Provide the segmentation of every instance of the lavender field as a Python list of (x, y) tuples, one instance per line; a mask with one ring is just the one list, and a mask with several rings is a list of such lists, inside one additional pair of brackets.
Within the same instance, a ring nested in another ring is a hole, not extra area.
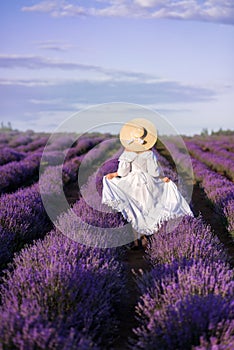
[[(230, 350), (234, 348), (234, 269), (234, 135), (223, 135), (183, 137), (190, 155), (194, 176), (192, 197), (190, 205), (195, 217), (185, 216), (169, 233), (166, 222), (156, 234), (150, 237), (146, 250), (132, 251), (129, 243), (120, 246), (121, 235), (126, 235), (129, 242), (134, 239), (127, 229), (126, 221), (120, 213), (111, 212), (101, 203), (102, 177), (106, 174), (117, 170), (118, 158), (122, 151), (119, 140), (109, 134), (88, 134), (80, 136), (73, 145), (70, 134), (59, 136), (53, 144), (48, 145), (49, 135), (42, 133), (9, 131), (0, 134), (0, 344), (0, 349), (39, 350), (69, 349), (88, 350), (117, 349), (176, 350)], [(173, 150), (174, 160), (166, 146), (158, 142), (154, 150), (165, 175), (178, 184), (179, 180), (174, 159), (186, 178), (187, 167), (183, 151), (177, 143), (172, 140), (166, 144)], [(59, 201), (63, 192), (74, 214), (80, 219), (79, 234), (81, 241), (72, 238), (77, 237), (77, 227), (70, 221), (70, 213), (64, 211)], [(114, 248), (104, 247), (104, 242), (110, 240), (108, 228), (116, 227), (121, 233), (110, 238), (116, 242)], [(63, 228), (62, 233), (51, 219), (44, 205), (44, 197), (52, 205), (50, 210)], [(90, 226), (95, 227), (95, 237), (90, 232)], [(62, 186), (59, 186), (59, 177), (62, 177)], [(76, 179), (82, 174), (80, 181)], [(43, 156), (46, 145), (47, 151)]]

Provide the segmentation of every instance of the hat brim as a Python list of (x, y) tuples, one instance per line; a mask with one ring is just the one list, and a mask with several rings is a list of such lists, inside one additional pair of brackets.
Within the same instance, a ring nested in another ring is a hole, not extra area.
[[(142, 118), (135, 118), (126, 123), (122, 128), (120, 132), (120, 140), (123, 146), (127, 149), (131, 151), (134, 151), (138, 152), (148, 150), (153, 147), (157, 140), (157, 131), (153, 123), (150, 121), (146, 119)], [(139, 126), (144, 128), (146, 130), (146, 134), (143, 139), (145, 143), (141, 144), (135, 140), (130, 143), (129, 142), (132, 138), (131, 134), (134, 130), (134, 128), (139, 127)]]

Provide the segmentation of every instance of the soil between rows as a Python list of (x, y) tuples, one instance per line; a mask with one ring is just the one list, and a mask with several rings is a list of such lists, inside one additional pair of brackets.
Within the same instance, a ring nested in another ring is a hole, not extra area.
[(195, 216), (198, 216), (200, 212), (206, 224), (209, 224), (212, 230), (223, 244), (227, 253), (230, 258), (230, 263), (233, 268), (234, 266), (234, 243), (233, 239), (230, 234), (226, 229), (224, 219), (221, 215), (217, 213), (214, 207), (210, 202), (207, 197), (203, 189), (196, 183), (193, 188), (192, 201), (193, 211)]
[(134, 338), (134, 334), (132, 331), (133, 328), (137, 327), (137, 323), (135, 310), (135, 306), (137, 305), (139, 297), (139, 292), (136, 285), (132, 271), (133, 268), (136, 274), (141, 268), (144, 272), (150, 269), (150, 266), (144, 258), (144, 254), (145, 254), (143, 249), (135, 251), (129, 249), (126, 254), (125, 265), (126, 265), (127, 281), (126, 287), (129, 293), (129, 297), (122, 301), (121, 307), (118, 311), (118, 318), (120, 322), (119, 329), (119, 333), (117, 339), (113, 343), (111, 349), (114, 350), (123, 350), (128, 349), (129, 341), (129, 337)]

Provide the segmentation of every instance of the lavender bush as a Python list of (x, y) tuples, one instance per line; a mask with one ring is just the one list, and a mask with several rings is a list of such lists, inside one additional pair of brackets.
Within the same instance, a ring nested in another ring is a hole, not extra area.
[(118, 159), (123, 150), (122, 147), (118, 152), (114, 154), (111, 158), (105, 161), (98, 169), (96, 173), (96, 178), (95, 180), (96, 188), (100, 196), (101, 196), (103, 187), (103, 177), (107, 174), (112, 172), (116, 172), (118, 168)]
[(7, 147), (10, 139), (8, 134), (4, 133), (0, 133), (0, 149)]
[[(151, 298), (151, 302), (152, 308), (159, 308), (177, 303), (178, 300), (183, 300), (188, 294), (193, 295), (207, 296), (208, 294), (220, 295), (231, 302), (234, 285), (233, 276), (234, 278), (234, 272), (229, 265), (222, 262), (215, 262), (205, 261), (201, 259), (197, 260), (192, 259), (188, 260), (179, 261), (175, 259), (171, 264), (164, 264), (155, 266), (152, 270), (143, 274), (137, 278), (137, 283), (143, 295), (143, 299), (147, 300)], [(139, 311), (145, 308), (144, 303), (139, 302), (138, 307)], [(151, 313), (147, 308), (147, 312)]]
[[(102, 179), (99, 170), (89, 177), (88, 183), (81, 187), (81, 198), (73, 205), (72, 210), (64, 213), (58, 218), (59, 227), (67, 236), (89, 245), (101, 247), (115, 247), (133, 241), (133, 234), (131, 229), (123, 217), (121, 213), (117, 212), (102, 204), (100, 191)], [(81, 228), (86, 228), (84, 237)], [(116, 163), (115, 158), (112, 166)], [(76, 219), (74, 221), (74, 213)]]
[(0, 165), (3, 165), (9, 163), (13, 161), (19, 161), (25, 158), (25, 154), (21, 152), (19, 152), (13, 149), (8, 147), (5, 147), (0, 150)]
[(234, 237), (234, 217), (233, 212), (234, 214), (234, 199), (230, 199), (227, 203), (225, 207), (224, 208), (224, 214), (227, 219), (228, 226), (227, 227), (230, 234)]
[(191, 141), (187, 141), (186, 144), (192, 156), (202, 162), (203, 162), (213, 170), (214, 170), (228, 176), (231, 180), (234, 180), (234, 164), (232, 159), (224, 158), (223, 156), (219, 156), (218, 154), (208, 152), (204, 152), (200, 147), (193, 142)]
[(47, 151), (43, 156), (43, 161), (46, 163), (42, 165), (50, 164), (49, 165), (51, 166), (60, 165), (62, 164), (64, 159), (64, 155), (62, 151)]
[(84, 157), (84, 155), (80, 155), (72, 158), (65, 163), (63, 165), (63, 176), (65, 183), (67, 183), (77, 181), (78, 175), (78, 171), (81, 163)]
[(77, 141), (75, 145), (68, 150), (66, 154), (66, 160), (68, 160), (74, 157), (76, 157), (88, 152), (90, 150), (101, 142), (104, 141), (104, 138), (100, 137), (93, 137), (95, 138), (87, 137), (80, 137)]
[(117, 139), (108, 139), (110, 140), (106, 140), (100, 143), (95, 147), (87, 153), (85, 157), (83, 166), (88, 167), (92, 166), (93, 165), (99, 164), (102, 160), (104, 156), (107, 153), (116, 147), (118, 144), (116, 140)]
[[(226, 221), (228, 230), (231, 234), (234, 230), (234, 225), (233, 221), (234, 213), (234, 186), (233, 182), (229, 180), (225, 177), (209, 169), (209, 167), (197, 159), (191, 158), (195, 178), (203, 189), (206, 194), (208, 199), (211, 201), (218, 213), (222, 215)], [(176, 144), (171, 144), (171, 148), (173, 149), (173, 153), (177, 155), (178, 159), (181, 155), (181, 163), (183, 160), (183, 155), (178, 148)]]
[[(2, 230), (0, 235), (1, 255), (1, 262), (3, 267), (13, 256), (14, 252), (21, 249), (25, 243), (26, 243), (43, 236), (52, 227), (41, 198), (41, 193), (47, 194), (48, 198), (54, 198), (53, 203), (57, 204), (56, 199), (60, 195), (63, 190), (58, 184), (60, 172), (57, 166), (52, 167), (47, 167), (45, 174), (42, 175), (40, 190), (38, 183), (28, 187), (20, 189), (14, 193), (9, 194), (5, 194), (0, 197), (0, 226)], [(64, 185), (73, 180), (74, 174), (74, 167), (70, 167), (74, 160), (69, 160), (64, 166), (62, 175), (63, 177)], [(75, 163), (76, 171), (78, 171), (79, 163)]]
[[(172, 350), (176, 349), (181, 350), (189, 350), (193, 347), (199, 345), (202, 337), (209, 346), (215, 337), (217, 344), (225, 345), (224, 349), (231, 349), (233, 342), (233, 334), (234, 328), (232, 323), (233, 313), (233, 305), (220, 295), (208, 294), (207, 296), (193, 295), (188, 295), (182, 300), (178, 300), (177, 304), (166, 306), (160, 309), (153, 309), (150, 314), (147, 312), (146, 318), (151, 317), (145, 326), (137, 328), (135, 332), (138, 337), (137, 343), (133, 345), (132, 349), (146, 349), (150, 350), (159, 349)], [(147, 302), (148, 311), (151, 307), (151, 301), (149, 298)]]
[(24, 134), (18, 133), (9, 141), (9, 147), (13, 147), (14, 148), (18, 146), (25, 145), (29, 144), (32, 140), (33, 139), (29, 136)]
[(26, 145), (18, 145), (20, 146), (16, 147), (17, 151), (28, 152), (32, 152), (36, 150), (38, 151), (40, 149), (42, 150), (45, 146), (47, 142), (49, 137), (47, 136), (42, 136), (40, 137), (36, 137), (36, 139), (35, 139)]
[(215, 341), (219, 345), (224, 340), (228, 349), (231, 349), (231, 344), (234, 340), (233, 336), (234, 326), (232, 322), (233, 316), (233, 300), (232, 302), (234, 283), (234, 273), (228, 264), (220, 261), (209, 261), (209, 259), (187, 259), (179, 260), (175, 259), (169, 264), (163, 264), (157, 265), (149, 272), (136, 277), (137, 283), (141, 292), (141, 296), (136, 309), (139, 326), (133, 330), (136, 336), (132, 341), (132, 349), (153, 349), (157, 348), (161, 349), (191, 349), (191, 347), (199, 345), (200, 341), (205, 339), (208, 344)]
[(234, 343), (233, 302), (234, 273), (228, 263), (228, 259), (223, 246), (218, 239), (211, 231), (210, 227), (204, 224), (201, 215), (197, 218), (185, 216), (178, 222), (171, 220), (165, 223), (157, 233), (150, 238), (150, 243), (146, 251), (146, 258), (150, 263), (152, 267), (151, 271), (134, 275), (141, 294), (136, 310), (138, 326), (133, 329), (135, 336), (130, 339), (132, 349), (166, 349), (170, 350), (201, 349), (213, 349), (231, 349)]
[(24, 189), (21, 189), (14, 193), (2, 195), (0, 199), (0, 226), (1, 230), (0, 239), (1, 252), (5, 252), (1, 256), (1, 261), (3, 265), (6, 264), (13, 255), (15, 251), (20, 249), (26, 242), (30, 242), (34, 239), (41, 237), (52, 227), (43, 205), (39, 191), (38, 184), (36, 184)]
[[(86, 346), (92, 342), (108, 344), (116, 330), (117, 322), (113, 314), (124, 291), (124, 278), (122, 264), (115, 259), (115, 250), (104, 250), (87, 248), (71, 240), (57, 231), (51, 231), (43, 241), (37, 241), (33, 246), (23, 249), (20, 255), (14, 258), (14, 269), (12, 273), (8, 271), (4, 279), (4, 283), (1, 289), (2, 300), (0, 328), (0, 339), (5, 348), (34, 349), (55, 349), (59, 340), (63, 347), (70, 340), (74, 349), (78, 347), (80, 339), (90, 339)], [(71, 332), (78, 335), (75, 339), (71, 338)], [(40, 331), (43, 337), (38, 336)]]
[(234, 320), (224, 320), (220, 322), (219, 323), (217, 327), (216, 335), (212, 335), (208, 341), (206, 336), (200, 336), (199, 343), (200, 344), (196, 346), (192, 346), (192, 350), (214, 350), (212, 349), (219, 350), (232, 350), (234, 347), (234, 339), (233, 334), (234, 324)]
[(71, 147), (70, 146), (73, 142), (73, 136), (68, 134), (57, 134), (55, 132), (49, 140), (46, 146), (46, 150), (51, 151), (62, 151), (67, 149), (67, 147)]
[(32, 154), (28, 156), (24, 159), (18, 162), (14, 161), (5, 165), (1, 166), (0, 193), (5, 193), (10, 192), (25, 184), (26, 180), (32, 182), (33, 179), (37, 180), (41, 156), (40, 152), (39, 154)]
[(225, 158), (234, 160), (234, 155), (233, 140), (230, 140), (230, 138), (226, 139), (220, 138), (222, 139), (216, 140), (208, 140), (207, 138), (203, 140), (199, 139), (193, 138), (193, 142), (197, 145), (205, 152), (217, 154), (217, 155)]
[[(0, 224), (2, 224), (0, 239), (1, 243), (1, 257), (2, 269), (13, 256), (14, 252), (20, 250), (26, 242), (30, 242), (38, 237), (42, 237), (51, 226), (50, 222), (43, 206), (39, 191), (38, 185), (33, 185), (33, 186), (20, 190), (12, 194), (2, 196), (0, 202)], [(60, 172), (56, 166), (54, 167), (47, 167), (47, 168), (42, 180), (43, 187), (39, 189), (50, 197), (55, 197), (60, 195), (63, 190), (58, 184), (57, 177)], [(64, 186), (71, 181), (77, 180), (77, 172), (83, 156), (80, 156), (75, 159), (71, 159), (64, 164), (62, 173)], [(48, 156), (56, 157), (58, 152), (49, 151)], [(57, 201), (54, 201), (56, 206)], [(112, 217), (114, 222), (114, 217)]]
[(151, 238), (149, 247), (146, 252), (146, 255), (149, 262), (154, 265), (158, 263), (169, 263), (176, 259), (180, 260), (185, 258), (190, 259), (190, 258), (199, 259), (199, 258), (211, 260), (221, 260), (225, 261), (228, 259), (224, 251), (223, 245), (215, 235), (211, 231), (210, 227), (204, 224), (202, 218), (194, 218), (190, 216), (184, 216), (178, 224), (176, 219), (175, 222), (175, 228), (168, 232), (168, 226), (169, 224), (173, 225), (173, 221), (164, 224), (157, 234), (156, 234)]
[(11, 232), (4, 228), (0, 225), (0, 269), (5, 266), (5, 263), (9, 261), (12, 257), (14, 249), (15, 249), (14, 244), (14, 242), (15, 234)]
[(193, 159), (192, 158), (192, 162), (195, 176), (198, 181), (199, 181), (201, 186), (204, 190), (208, 198), (213, 204), (216, 210), (227, 220), (229, 233), (230, 232), (231, 234), (234, 230), (234, 224), (233, 220), (234, 214), (234, 184), (230, 181), (221, 175), (209, 170), (207, 166), (197, 160)]

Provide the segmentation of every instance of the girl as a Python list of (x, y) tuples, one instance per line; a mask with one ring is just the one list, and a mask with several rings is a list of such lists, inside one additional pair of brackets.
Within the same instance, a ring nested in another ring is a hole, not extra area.
[(138, 118), (130, 121), (123, 126), (120, 132), (120, 140), (125, 149), (119, 158), (119, 163), (117, 172), (107, 174), (103, 179), (102, 203), (109, 205), (114, 209), (121, 212), (125, 219), (131, 223), (135, 237), (134, 245), (133, 249), (138, 249), (140, 237), (144, 247), (147, 243), (146, 236), (150, 236), (158, 230), (163, 221), (178, 217), (184, 215), (189, 215), (194, 216), (188, 204), (177, 188), (174, 182), (167, 177), (163, 177), (158, 166), (156, 156), (151, 149), (157, 141), (157, 132), (155, 127), (149, 120)]

